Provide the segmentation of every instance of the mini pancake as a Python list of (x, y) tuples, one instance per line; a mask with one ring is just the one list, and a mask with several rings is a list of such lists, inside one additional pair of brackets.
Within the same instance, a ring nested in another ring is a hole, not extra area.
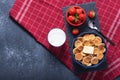
[(104, 47), (99, 47), (100, 53), (104, 53), (106, 50), (106, 48)]
[(84, 44), (83, 42), (84, 46), (92, 46), (94, 44), (89, 41), (84, 41)]
[(100, 52), (99, 48), (95, 47), (94, 50), (93, 54), (99, 54)]
[(80, 45), (76, 48), (79, 49), (81, 52), (83, 49), (83, 45)]
[(83, 57), (87, 55), (81, 51), (80, 53), (84, 56)]
[(88, 63), (90, 63), (92, 57), (90, 56), (86, 56), (83, 58), (83, 62), (84, 61)]
[(82, 60), (82, 64), (83, 64), (87, 66), (91, 66), (93, 64), (83, 61), (85, 60)]
[(99, 36), (96, 36), (94, 40), (95, 41), (93, 41), (96, 46), (103, 41), (102, 40)]
[(94, 34), (90, 34), (89, 36), (89, 40), (93, 41), (95, 39), (95, 35)]
[(83, 44), (82, 43), (80, 40), (76, 40), (74, 46), (77, 47)]
[(80, 53), (79, 49), (78, 48), (74, 48), (73, 51), (74, 54)]
[(87, 34), (83, 36), (83, 41), (89, 41), (89, 34)]
[(91, 60), (92, 65), (93, 64), (97, 64), (99, 61), (97, 57), (93, 57)]
[(83, 64), (87, 66), (91, 66), (93, 64), (82, 61), (82, 65)]
[(78, 53), (79, 54), (75, 54), (75, 59), (79, 61), (82, 60), (83, 57), (82, 54)]
[(106, 45), (103, 43), (99, 43), (95, 46), (100, 47), (104, 47)]
[(92, 64), (91, 63), (87, 63), (86, 66), (91, 66)]
[(99, 53), (98, 55), (97, 53), (97, 57), (99, 60), (103, 59), (104, 55), (103, 53)]
[(79, 41), (83, 42), (83, 37), (78, 37), (77, 40), (81, 40)]

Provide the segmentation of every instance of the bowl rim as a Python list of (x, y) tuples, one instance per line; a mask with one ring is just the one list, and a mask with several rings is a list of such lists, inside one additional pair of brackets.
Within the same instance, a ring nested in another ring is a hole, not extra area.
[[(81, 33), (73, 40), (71, 49), (70, 53), (71, 52), (72, 59), (79, 65), (85, 68), (94, 68), (99, 66), (100, 65), (106, 60), (107, 48), (106, 44), (102, 35), (97, 32), (93, 31), (89, 31), (91, 32), (83, 32)], [(77, 37), (85, 35), (86, 34), (94, 34), (100, 37), (101, 37), (102, 41), (105, 45), (106, 51), (104, 52), (104, 56), (102, 60), (99, 61), (99, 63), (91, 66), (87, 66), (81, 63), (76, 60), (73, 53), (74, 43), (77, 39)]]
[[(72, 6), (68, 8), (66, 12), (66, 21), (71, 25), (77, 27), (83, 24), (86, 20), (86, 13), (85, 9), (80, 6)], [(82, 23), (78, 24), (74, 24), (69, 21), (67, 17), (69, 9), (73, 7), (81, 8), (84, 12), (85, 14), (85, 18)]]

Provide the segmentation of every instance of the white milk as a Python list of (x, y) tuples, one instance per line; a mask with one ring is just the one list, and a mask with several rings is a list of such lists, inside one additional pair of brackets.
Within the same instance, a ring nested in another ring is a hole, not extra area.
[(48, 41), (52, 46), (57, 47), (61, 46), (65, 43), (66, 39), (66, 36), (64, 31), (58, 28), (55, 28), (51, 30), (48, 34)]

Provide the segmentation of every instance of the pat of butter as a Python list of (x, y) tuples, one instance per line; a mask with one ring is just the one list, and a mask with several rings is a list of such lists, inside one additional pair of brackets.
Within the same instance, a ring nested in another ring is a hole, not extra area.
[(84, 46), (83, 51), (84, 53), (89, 54), (93, 54), (94, 50), (94, 47), (88, 46)]

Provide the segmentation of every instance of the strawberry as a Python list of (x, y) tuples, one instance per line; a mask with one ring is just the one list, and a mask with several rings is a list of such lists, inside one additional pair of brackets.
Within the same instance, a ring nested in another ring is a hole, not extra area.
[(73, 16), (68, 16), (68, 20), (71, 22), (73, 22), (75, 19), (75, 17)]
[(72, 30), (72, 34), (74, 35), (78, 35), (79, 34), (79, 30), (80, 29), (76, 28)]
[(76, 9), (73, 7), (71, 8), (70, 8), (68, 12), (70, 15), (74, 15), (76, 13)]
[(94, 10), (90, 10), (92, 11), (89, 11), (88, 15), (92, 20), (95, 16), (96, 15)]
[(80, 20), (84, 20), (85, 19), (85, 15), (84, 14), (80, 14), (79, 17)]
[(81, 14), (83, 10), (80, 8), (81, 9), (76, 9), (76, 12), (79, 16)]

